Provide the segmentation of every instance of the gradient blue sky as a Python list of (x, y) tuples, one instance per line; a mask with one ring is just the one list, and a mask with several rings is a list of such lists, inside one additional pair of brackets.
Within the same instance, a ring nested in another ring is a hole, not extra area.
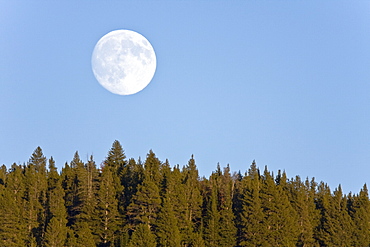
[[(333, 190), (340, 182), (345, 192), (358, 192), (364, 183), (370, 182), (370, 1), (365, 1), (7, 1), (0, 0), (0, 163), (9, 166), (14, 162), (21, 164), (27, 161), (36, 147), (40, 145), (47, 157), (53, 156), (59, 169), (73, 158), (74, 152), (78, 150), (83, 160), (93, 154), (98, 165), (105, 158), (114, 140), (120, 140), (128, 158), (144, 158), (151, 148), (163, 162), (167, 157), (171, 165), (185, 165), (193, 153), (201, 175), (209, 176), (219, 162), (221, 166), (230, 165), (232, 171), (246, 171), (254, 158), (261, 169), (267, 164), (270, 171), (286, 170), (288, 176), (315, 177), (317, 181), (326, 181)], [(157, 54), (157, 71), (150, 85), (139, 93), (128, 96), (115, 95), (104, 89), (94, 78), (91, 68), (91, 54), (96, 43), (104, 34), (117, 29), (127, 29), (139, 32), (151, 42)]]

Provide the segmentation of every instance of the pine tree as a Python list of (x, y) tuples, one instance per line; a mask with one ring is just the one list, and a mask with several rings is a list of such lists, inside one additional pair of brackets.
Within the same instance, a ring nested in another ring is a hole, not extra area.
[(76, 224), (77, 219), (81, 213), (81, 208), (82, 210), (85, 195), (84, 191), (86, 188), (86, 178), (87, 174), (84, 168), (84, 164), (79, 155), (77, 151), (76, 151), (72, 160), (68, 166), (67, 162), (62, 170), (62, 185), (65, 192), (65, 199), (67, 211), (68, 226), (72, 227)]
[(26, 224), (25, 205), (25, 199), (26, 187), (24, 173), (24, 166), (18, 165), (14, 163), (9, 171), (9, 172), (6, 177), (6, 186), (12, 194), (14, 198), (15, 202), (20, 208), (20, 216), (22, 219), (21, 224)]
[(82, 212), (82, 209), (86, 200), (88, 187), (87, 185), (88, 181), (88, 176), (87, 171), (85, 168), (85, 163), (81, 160), (79, 155), (77, 151), (76, 151), (73, 158), (71, 162), (71, 167), (73, 171), (72, 189), (71, 194), (72, 204), (69, 208), (70, 222), (74, 225)]
[(181, 238), (180, 233), (178, 227), (177, 220), (174, 213), (172, 204), (167, 196), (164, 196), (162, 204), (160, 210), (158, 214), (158, 218), (156, 224), (156, 234), (158, 237), (158, 246), (165, 247), (180, 247)]
[[(95, 209), (97, 204), (97, 195), (99, 180), (99, 174), (92, 156), (90, 158), (83, 168), (78, 172), (76, 172), (77, 176), (77, 195), (81, 203), (78, 216), (76, 214), (76, 220), (73, 226), (76, 234), (77, 244), (84, 244), (88, 237), (92, 241), (95, 240), (97, 244), (100, 239), (98, 236), (93, 237), (89, 237), (93, 233), (90, 231), (94, 228), (98, 217)], [(79, 234), (80, 231), (83, 234)]]
[[(126, 157), (124, 153), (123, 149), (119, 141), (115, 140), (110, 151), (109, 150), (108, 155), (104, 163), (104, 169), (108, 169), (111, 171), (113, 180), (113, 188), (115, 189), (116, 197), (118, 204), (118, 210), (119, 214), (117, 215), (117, 219), (118, 229), (123, 230), (123, 226), (125, 223), (125, 218), (123, 217), (125, 214), (125, 199), (123, 183), (122, 179), (127, 166)], [(119, 232), (118, 235), (120, 235), (124, 232)]]
[(122, 183), (124, 190), (124, 211), (127, 211), (127, 206), (131, 203), (133, 196), (137, 193), (138, 187), (142, 182), (143, 180), (144, 174), (144, 170), (143, 166), (140, 162), (136, 163), (137, 162), (133, 159), (129, 159), (127, 166), (124, 167), (121, 175)]
[[(92, 233), (91, 229), (93, 229), (98, 218), (99, 217), (95, 209), (97, 205), (97, 195), (99, 180), (99, 174), (92, 156), (91, 156), (85, 166), (84, 176), (78, 176), (81, 181), (79, 188), (80, 187), (78, 195), (79, 195), (82, 201), (80, 212), (76, 218), (76, 223), (75, 221), (74, 228), (76, 233), (77, 239), (77, 244), (81, 244), (81, 246), (95, 240), (97, 244), (100, 240), (99, 236), (92, 237)], [(89, 241), (86, 240), (89, 239)]]
[(10, 246), (18, 247), (25, 246), (25, 235), (27, 232), (26, 226), (23, 224), (22, 220), (21, 209), (21, 205), (17, 203), (17, 199), (14, 197), (14, 193), (8, 188), (7, 189), (4, 185), (0, 185), (0, 246), (7, 246), (12, 247)]
[(99, 189), (97, 195), (97, 205), (96, 209), (98, 217), (94, 233), (100, 237), (99, 246), (108, 246), (113, 245), (116, 237), (115, 235), (119, 228), (119, 224), (118, 220), (119, 216), (118, 207), (118, 202), (116, 198), (116, 191), (114, 187), (114, 180), (113, 175), (110, 169), (108, 167), (107, 169), (103, 168), (101, 175)]
[(236, 220), (238, 227), (238, 239), (239, 245), (244, 246), (269, 246), (266, 237), (266, 231), (264, 227), (264, 223), (265, 217), (262, 206), (261, 195), (262, 181), (259, 170), (256, 165), (255, 161), (253, 161), (248, 172), (248, 175), (243, 178), (240, 184), (239, 193), (240, 193), (236, 201), (236, 205), (240, 206), (236, 208), (237, 216)]
[(40, 147), (37, 147), (33, 154), (32, 154), (27, 166), (25, 169), (25, 182), (26, 186), (25, 197), (26, 200), (25, 205), (25, 215), (29, 237), (28, 238), (28, 244), (31, 245), (36, 241), (37, 245), (41, 245), (45, 233), (46, 227), (46, 193), (47, 187), (46, 164), (46, 159), (44, 156)]
[(320, 183), (318, 190), (318, 207), (321, 212), (321, 222), (317, 230), (316, 235), (321, 246), (347, 246), (351, 245), (349, 236), (353, 235), (352, 234), (353, 224), (347, 210), (347, 199), (343, 195), (340, 185), (334, 192), (332, 196), (329, 188), (325, 183)]
[[(119, 141), (115, 140), (112, 145), (112, 147), (108, 153), (108, 155), (104, 163), (105, 163), (105, 167), (107, 167), (111, 168), (113, 172), (117, 174), (121, 174), (124, 169), (126, 165), (126, 157), (124, 153), (124, 151)], [(120, 184), (120, 181), (115, 181), (115, 183)]]
[(129, 243), (129, 247), (156, 247), (157, 245), (155, 237), (156, 236), (152, 233), (148, 224), (140, 224), (136, 226), (136, 230), (133, 232), (132, 237)]
[(104, 169), (110, 169), (112, 173), (113, 177), (114, 188), (116, 189), (116, 196), (120, 203), (119, 205), (121, 213), (123, 213), (124, 209), (122, 204), (121, 206), (121, 202), (123, 202), (124, 197), (123, 193), (123, 189), (121, 179), (122, 174), (125, 169), (126, 165), (125, 155), (122, 147), (120, 143), (116, 140), (113, 144), (111, 149), (108, 153), (108, 155), (105, 161), (104, 162)]
[(221, 178), (218, 182), (217, 187), (218, 185), (218, 207), (220, 212), (219, 227), (219, 233), (220, 237), (219, 246), (227, 247), (236, 245), (236, 227), (234, 222), (235, 218), (233, 211), (232, 204), (232, 199), (234, 191), (234, 182), (231, 177), (229, 165), (223, 171)]
[(266, 237), (265, 238), (271, 246), (295, 246), (297, 239), (298, 233), (297, 235), (296, 217), (297, 219), (296, 213), (292, 207), (285, 192), (283, 190), (282, 186), (276, 185), (274, 181), (273, 175), (270, 174), (266, 166), (264, 173), (262, 181), (261, 196), (262, 207), (265, 218), (263, 224), (265, 228)]
[(349, 208), (349, 212), (353, 222), (353, 239), (352, 246), (370, 246), (370, 204), (367, 186), (365, 184), (358, 195), (348, 201), (351, 201)]
[(218, 192), (216, 187), (215, 174), (212, 174), (210, 181), (205, 181), (207, 184), (204, 192), (206, 195), (204, 196), (205, 212), (203, 217), (204, 219), (204, 238), (207, 246), (213, 247), (220, 246), (220, 214), (218, 208), (218, 203), (217, 196)]
[(314, 230), (317, 226), (319, 213), (316, 208), (314, 200), (315, 199), (314, 195), (315, 191), (311, 189), (311, 184), (307, 179), (305, 183), (303, 183), (298, 175), (297, 177), (288, 184), (289, 189), (288, 193), (293, 206), (298, 216), (297, 220), (297, 224), (299, 231), (297, 246), (318, 246), (318, 244), (314, 238)]
[(201, 234), (201, 222), (202, 197), (200, 193), (200, 188), (198, 171), (196, 167), (195, 161), (193, 155), (188, 163), (188, 165), (184, 167), (183, 172), (183, 179), (182, 183), (183, 185), (181, 193), (182, 201), (183, 205), (181, 206), (182, 210), (179, 218), (180, 232), (182, 236), (182, 244), (186, 246), (191, 245), (196, 242), (200, 243), (199, 242), (202, 237)]
[(144, 223), (149, 225), (151, 228), (155, 223), (160, 206), (161, 201), (159, 193), (159, 188), (157, 184), (150, 180), (145, 178), (142, 184), (139, 185), (137, 193), (135, 194), (131, 203), (128, 208), (129, 218), (131, 225), (136, 225)]
[(67, 226), (71, 226), (75, 224), (74, 219), (76, 218), (72, 217), (74, 199), (77, 193), (76, 189), (75, 176), (75, 172), (72, 167), (69, 166), (66, 162), (65, 165), (61, 172), (62, 186), (65, 194), (64, 198), (67, 211), (67, 219), (68, 221)]
[(143, 182), (138, 187), (137, 193), (133, 197), (132, 201), (128, 208), (129, 222), (132, 227), (139, 224), (147, 224), (150, 228), (156, 224), (156, 220), (159, 210), (161, 202), (160, 193), (160, 187), (161, 177), (159, 169), (160, 167), (160, 162), (152, 151), (150, 151), (145, 162), (144, 167), (144, 175)]
[(66, 220), (64, 219), (60, 219), (57, 217), (53, 217), (47, 226), (47, 228), (45, 236), (45, 246), (48, 247), (55, 247), (64, 246), (66, 240), (67, 234)]
[(84, 221), (78, 221), (75, 227), (75, 235), (76, 233), (75, 240), (75, 246), (78, 247), (93, 247), (97, 246), (96, 242), (94, 241), (94, 237), (92, 233), (89, 225), (88, 222)]
[(66, 220), (67, 215), (65, 206), (64, 195), (64, 191), (61, 184), (61, 180), (56, 168), (52, 157), (49, 161), (48, 183), (47, 198), (47, 224), (45, 236), (45, 245), (55, 247), (64, 245), (66, 240), (67, 234), (67, 218)]

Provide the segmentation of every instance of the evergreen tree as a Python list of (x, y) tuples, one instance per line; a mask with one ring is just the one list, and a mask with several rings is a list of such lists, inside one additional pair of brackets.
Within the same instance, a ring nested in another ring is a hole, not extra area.
[(66, 163), (64, 168), (62, 170), (62, 185), (65, 191), (65, 199), (67, 211), (68, 226), (72, 227), (74, 226), (82, 211), (84, 204), (86, 193), (87, 184), (86, 186), (87, 179), (87, 175), (84, 162), (80, 158), (78, 152), (76, 151), (72, 160), (70, 163), (70, 166)]
[(129, 159), (127, 166), (124, 167), (121, 175), (122, 183), (124, 190), (124, 211), (127, 211), (127, 207), (131, 202), (133, 197), (137, 192), (138, 186), (142, 183), (144, 175), (144, 169), (141, 163), (140, 162), (136, 163), (137, 162), (133, 159)]
[[(118, 210), (119, 214), (117, 216), (117, 228), (124, 232), (123, 228), (125, 221), (125, 217), (124, 219), (125, 211), (125, 199), (123, 183), (122, 179), (127, 166), (126, 161), (126, 157), (124, 153), (123, 149), (119, 141), (115, 140), (110, 151), (109, 150), (108, 155), (104, 163), (104, 169), (108, 169), (111, 171), (113, 180), (113, 188), (115, 189), (116, 197), (118, 204)], [(116, 234), (120, 236), (123, 232), (120, 232)]]
[(349, 199), (351, 202), (349, 208), (350, 215), (352, 219), (353, 223), (353, 239), (352, 246), (370, 246), (370, 204), (367, 186), (365, 184), (358, 195), (351, 199)]
[(220, 212), (219, 227), (219, 233), (220, 237), (219, 246), (223, 246), (225, 247), (232, 246), (236, 246), (236, 232), (237, 230), (234, 222), (235, 218), (233, 211), (232, 202), (233, 195), (234, 191), (234, 182), (231, 177), (229, 165), (224, 170), (220, 180), (219, 180), (217, 184), (218, 188), (218, 207)]
[(137, 224), (136, 230), (133, 232), (132, 237), (129, 243), (129, 247), (155, 247), (157, 246), (155, 236), (151, 231), (149, 225), (147, 224), (139, 224), (138, 226)]
[[(5, 165), (2, 165), (0, 168), (0, 185), (4, 185), (6, 182), (7, 173), (7, 169)], [(16, 165), (15, 163), (14, 165)]]
[(218, 208), (217, 192), (217, 188), (214, 179), (211, 178), (214, 177), (213, 173), (210, 180), (205, 190), (205, 194), (206, 193), (204, 201), (205, 206), (204, 225), (204, 238), (207, 246), (213, 247), (220, 246), (220, 224), (219, 226), (220, 220), (220, 214)]
[(183, 212), (181, 212), (180, 223), (180, 230), (182, 237), (182, 244), (186, 246), (191, 245), (195, 242), (199, 242), (199, 239), (202, 238), (201, 233), (201, 224), (202, 198), (200, 191), (199, 177), (195, 162), (193, 155), (188, 163), (184, 168), (182, 172), (183, 174), (183, 195), (184, 203)]
[(120, 203), (120, 209), (123, 214), (124, 209), (122, 204), (121, 206), (121, 201), (122, 203), (124, 198), (123, 195), (123, 189), (121, 181), (121, 177), (126, 166), (126, 159), (125, 161), (126, 156), (125, 155), (122, 147), (120, 143), (116, 140), (113, 144), (111, 149), (108, 153), (108, 155), (104, 163), (104, 169), (110, 169), (112, 173), (114, 186), (117, 195), (116, 196)]
[(150, 229), (154, 225), (155, 225), (161, 202), (160, 193), (160, 187), (161, 178), (159, 170), (160, 165), (160, 161), (156, 158), (154, 153), (150, 151), (145, 162), (144, 167), (144, 176), (142, 184), (139, 184), (137, 193), (133, 197), (132, 203), (128, 207), (129, 223), (133, 226), (144, 223), (148, 225)]
[(161, 201), (159, 193), (159, 188), (157, 184), (150, 180), (145, 178), (142, 184), (139, 185), (137, 193), (134, 196), (132, 202), (128, 208), (128, 212), (131, 225), (136, 225), (144, 223), (149, 225), (150, 227), (154, 225), (160, 206)]
[(64, 245), (66, 240), (67, 234), (67, 221), (66, 217), (67, 217), (64, 198), (64, 191), (61, 184), (61, 180), (56, 168), (52, 157), (49, 161), (48, 183), (47, 198), (47, 226), (45, 236), (45, 245), (55, 247)]
[(48, 247), (55, 247), (64, 246), (66, 240), (67, 234), (66, 219), (61, 219), (57, 217), (53, 217), (47, 226), (47, 228), (45, 236), (45, 246)]
[(298, 175), (297, 177), (289, 183), (289, 192), (288, 192), (292, 205), (296, 212), (298, 216), (297, 220), (297, 224), (299, 231), (297, 246), (318, 246), (318, 244), (314, 238), (314, 230), (317, 226), (319, 213), (316, 207), (314, 199), (315, 199), (314, 195), (315, 191), (311, 189), (311, 185), (307, 179), (305, 183), (303, 183)]
[(165, 247), (180, 247), (181, 238), (180, 233), (178, 227), (177, 220), (174, 213), (172, 204), (166, 195), (163, 199), (162, 205), (158, 214), (158, 217), (156, 225), (156, 234), (158, 237), (158, 246)]
[(21, 224), (25, 225), (26, 224), (25, 205), (26, 201), (25, 200), (26, 187), (24, 173), (24, 167), (20, 165), (17, 165), (14, 163), (9, 171), (9, 172), (6, 177), (6, 187), (8, 188), (14, 199), (16, 204), (20, 209)]
[(75, 246), (78, 247), (93, 247), (97, 246), (96, 242), (94, 241), (94, 237), (92, 233), (89, 225), (88, 222), (84, 221), (78, 221), (75, 227)]
[[(81, 231), (85, 233), (90, 232), (88, 235), (91, 234), (91, 230), (95, 226), (93, 222), (96, 222), (98, 217), (95, 209), (97, 205), (97, 194), (99, 182), (99, 174), (92, 156), (90, 158), (85, 166), (84, 176), (79, 176), (79, 179), (82, 179), (79, 188), (78, 193), (80, 197), (82, 202), (80, 212), (77, 217), (74, 227), (77, 231)], [(78, 237), (78, 242), (86, 237)], [(96, 242), (98, 242), (100, 238), (96, 237)]]
[(266, 166), (264, 173), (262, 181), (261, 196), (262, 207), (265, 219), (264, 219), (263, 223), (266, 236), (265, 238), (271, 246), (296, 246), (297, 238), (296, 213), (292, 207), (290, 203), (286, 194), (281, 186), (277, 186), (274, 181), (273, 175), (270, 174)]
[(231, 175), (229, 166), (221, 170), (219, 165), (208, 179), (199, 177), (193, 156), (181, 170), (178, 164), (172, 170), (167, 159), (163, 164), (150, 149), (144, 163), (130, 159), (126, 162), (126, 157), (119, 142), (115, 140), (100, 170), (96, 166), (92, 156), (85, 164), (76, 152), (70, 164), (66, 164), (59, 176), (53, 157), (49, 159), (49, 168), (46, 170), (46, 159), (40, 147), (36, 148), (26, 165), (13, 164), (8, 171), (4, 165), (0, 169), (0, 246), (64, 246), (68, 247), (117, 246), (181, 246), (185, 247), (226, 246), (370, 246), (370, 202), (366, 183), (358, 194), (344, 195), (340, 186), (331, 193), (329, 186), (322, 182), (318, 186), (314, 179), (302, 181), (299, 176), (289, 180), (285, 172), (279, 172), (276, 177), (266, 169), (261, 175), (254, 160), (244, 177), (241, 172)]
[(86, 200), (88, 187), (87, 185), (88, 181), (88, 176), (87, 171), (85, 168), (85, 163), (81, 160), (79, 155), (77, 151), (76, 151), (73, 158), (71, 162), (71, 167), (73, 171), (72, 189), (71, 194), (72, 204), (69, 208), (70, 222), (74, 225), (82, 212), (82, 209)]
[(343, 195), (340, 185), (334, 192), (333, 196), (331, 195), (329, 187), (325, 183), (320, 183), (318, 189), (318, 195), (319, 199), (317, 204), (319, 209), (321, 212), (321, 222), (317, 230), (317, 236), (320, 246), (350, 246), (351, 239), (347, 237), (352, 235), (352, 230), (353, 228), (351, 219), (348, 213), (347, 206), (347, 199)]
[(264, 227), (265, 222), (265, 217), (262, 206), (261, 195), (262, 181), (259, 170), (256, 165), (255, 161), (253, 161), (248, 172), (248, 175), (243, 178), (240, 184), (239, 193), (240, 193), (235, 204), (240, 206), (236, 208), (237, 215), (238, 235), (238, 239), (239, 245), (244, 246), (269, 246), (266, 237), (266, 231)]
[[(119, 141), (115, 140), (112, 145), (112, 147), (108, 153), (108, 155), (104, 163), (105, 163), (105, 167), (107, 167), (111, 168), (112, 172), (117, 174), (121, 174), (123, 171), (126, 165), (126, 157), (124, 153), (124, 151)], [(120, 181), (115, 181), (116, 184), (120, 184)]]
[(27, 232), (26, 226), (23, 223), (21, 212), (21, 205), (17, 203), (17, 199), (15, 198), (13, 193), (10, 189), (5, 187), (4, 185), (0, 185), (0, 246), (7, 246), (12, 247), (10, 246), (18, 247), (25, 246), (25, 235)]
[[(76, 172), (77, 174), (77, 195), (81, 203), (78, 216), (76, 214), (76, 220), (73, 226), (75, 232), (77, 244), (82, 246), (93, 241), (97, 244), (100, 240), (99, 236), (95, 235), (92, 238), (92, 230), (96, 227), (96, 223), (98, 218), (97, 211), (95, 210), (97, 206), (97, 194), (99, 182), (99, 174), (92, 156), (91, 155), (89, 159), (82, 170)], [(89, 241), (86, 240), (89, 238)]]
[(114, 242), (117, 237), (115, 235), (119, 228), (119, 224), (118, 220), (119, 216), (118, 207), (118, 202), (116, 198), (116, 191), (114, 187), (114, 180), (113, 175), (110, 169), (108, 167), (107, 169), (103, 168), (101, 175), (99, 189), (97, 195), (97, 206), (96, 211), (98, 216), (94, 234), (96, 234), (100, 237), (99, 246), (111, 246)]
[(74, 206), (74, 199), (77, 193), (77, 190), (75, 180), (75, 172), (72, 167), (70, 167), (66, 162), (65, 165), (61, 172), (62, 186), (65, 194), (64, 198), (65, 200), (65, 204), (67, 211), (67, 219), (68, 221), (67, 226), (71, 226), (74, 225), (75, 221), (75, 217), (72, 217), (72, 214)]
[(26, 200), (25, 205), (25, 215), (28, 232), (28, 244), (32, 246), (36, 240), (37, 245), (41, 245), (45, 233), (46, 227), (46, 195), (47, 187), (46, 164), (46, 159), (44, 156), (41, 148), (38, 146), (32, 155), (25, 170), (25, 182), (26, 186), (25, 197)]

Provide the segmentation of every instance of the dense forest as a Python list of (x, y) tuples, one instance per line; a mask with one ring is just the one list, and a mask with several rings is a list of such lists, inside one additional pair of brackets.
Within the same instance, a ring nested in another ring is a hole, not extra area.
[(254, 161), (247, 169), (245, 173), (237, 172), (232, 174), (228, 166), (222, 169), (218, 165), (209, 178), (200, 178), (193, 156), (183, 168), (178, 165), (171, 167), (168, 161), (161, 162), (151, 150), (144, 161), (131, 159), (126, 159), (124, 151), (120, 143), (115, 141), (102, 164), (97, 166), (92, 157), (84, 163), (76, 152), (71, 163), (66, 163), (59, 173), (53, 158), (47, 159), (39, 146), (25, 165), (14, 164), (8, 169), (4, 164), (0, 171), (0, 246), (41, 246), (54, 247), (69, 246), (73, 247), (106, 246), (165, 246), (169, 247), (192, 246), (216, 247), (251, 246), (370, 246), (370, 204), (366, 185), (356, 194), (343, 194), (340, 186), (332, 191), (327, 184), (310, 179), (301, 180), (299, 176), (291, 179), (283, 172), (278, 171), (275, 175), (266, 168), (260, 170)]

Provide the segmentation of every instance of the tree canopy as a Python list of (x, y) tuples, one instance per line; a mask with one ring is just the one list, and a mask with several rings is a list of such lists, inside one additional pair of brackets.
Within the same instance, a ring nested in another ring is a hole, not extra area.
[(288, 178), (286, 172), (276, 171), (277, 176), (266, 167), (261, 171), (255, 161), (246, 166), (246, 172), (231, 172), (229, 166), (222, 168), (218, 163), (215, 170), (208, 178), (199, 176), (195, 158), (191, 156), (187, 164), (171, 166), (168, 161), (160, 161), (151, 149), (144, 160), (127, 159), (120, 142), (115, 140), (101, 167), (97, 167), (92, 156), (86, 161), (81, 160), (77, 151), (72, 158), (58, 173), (54, 159), (45, 157), (41, 148), (37, 147), (26, 164), (20, 165), (14, 163), (9, 168), (3, 165), (0, 170), (0, 246), (97, 246), (101, 247), (116, 246), (145, 246), (176, 247), (205, 246), (203, 247), (257, 246), (370, 246), (370, 202), (366, 183), (358, 193), (344, 194), (340, 185), (332, 191), (325, 182), (316, 182), (314, 178), (302, 180), (299, 176)]

